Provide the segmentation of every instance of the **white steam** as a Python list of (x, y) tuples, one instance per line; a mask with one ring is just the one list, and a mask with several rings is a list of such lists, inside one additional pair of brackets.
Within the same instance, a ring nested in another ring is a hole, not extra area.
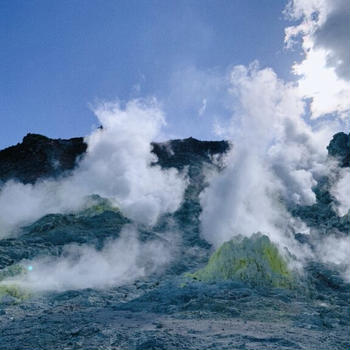
[[(0, 194), (0, 221), (1, 235), (4, 236), (20, 225), (27, 224), (49, 213), (58, 213), (73, 212), (85, 208), (89, 194), (96, 194), (108, 199), (115, 205), (119, 207), (124, 214), (138, 223), (154, 225), (161, 214), (175, 211), (181, 204), (186, 183), (185, 177), (174, 169), (162, 170), (160, 166), (152, 165), (158, 160), (152, 152), (151, 142), (158, 137), (165, 122), (162, 113), (154, 101), (145, 102), (131, 101), (123, 107), (115, 103), (102, 104), (94, 111), (103, 127), (92, 132), (86, 139), (88, 146), (87, 153), (71, 176), (56, 180), (43, 180), (32, 185), (9, 181), (2, 188)], [(120, 238), (113, 240), (107, 240), (100, 251), (88, 245), (66, 245), (60, 257), (45, 256), (22, 262), (25, 266), (30, 266), (28, 273), (1, 283), (14, 283), (22, 287), (37, 291), (65, 290), (91, 288), (103, 288), (125, 284), (153, 273), (170, 261), (174, 251), (170, 249), (170, 241), (174, 243), (175, 235), (146, 242), (140, 242), (135, 228), (128, 226), (123, 228)]]
[(58, 257), (47, 256), (29, 261), (23, 261), (22, 265), (28, 269), (28, 273), (2, 281), (1, 284), (14, 284), (33, 291), (60, 291), (90, 288), (100, 289), (108, 287), (120, 286), (146, 276), (165, 266), (171, 260), (172, 254), (169, 242), (163, 238), (143, 243), (138, 240), (136, 229), (131, 226), (125, 226), (119, 238), (111, 241), (106, 241), (104, 247), (99, 251), (92, 247), (85, 245), (72, 245), (66, 246), (62, 255)]
[(341, 216), (345, 215), (349, 212), (350, 208), (350, 168), (343, 168), (340, 172), (338, 180), (334, 183), (330, 190), (330, 192), (335, 199), (336, 199), (336, 203), (334, 203), (334, 207), (338, 215)]
[(162, 112), (154, 101), (143, 102), (138, 100), (129, 101), (124, 107), (117, 103), (106, 103), (99, 106), (95, 111), (97, 118), (104, 128), (95, 130), (86, 139), (88, 146), (86, 155), (72, 175), (60, 180), (45, 180), (32, 184), (23, 184), (11, 181), (3, 186), (0, 193), (0, 236), (6, 236), (19, 225), (27, 224), (49, 213), (61, 213), (79, 210), (84, 204), (88, 195), (95, 194), (108, 198), (129, 217), (140, 223), (151, 225), (155, 223), (161, 214), (175, 211), (181, 203), (186, 183), (184, 175), (180, 174), (174, 169), (164, 170), (159, 166), (151, 165), (157, 160), (155, 155), (151, 152), (151, 142), (158, 137), (165, 122)]
[(227, 136), (232, 139), (233, 146), (226, 160), (226, 167), (218, 176), (213, 178), (201, 196), (202, 212), (201, 219), (203, 236), (216, 246), (238, 234), (249, 235), (259, 231), (270, 236), (272, 240), (290, 248), (296, 244), (291, 237), (291, 227), (297, 225), (285, 208), (283, 202), (309, 205), (315, 203), (315, 195), (311, 188), (317, 183), (317, 178), (326, 172), (326, 145), (333, 131), (313, 132), (302, 118), (304, 111), (304, 104), (298, 95), (295, 86), (281, 81), (271, 69), (259, 69), (256, 63), (248, 67), (236, 66), (231, 73), (231, 93), (236, 105), (236, 110), (231, 120), (231, 129), (225, 128), (228, 132)]
[(330, 235), (316, 245), (316, 253), (319, 260), (325, 263), (329, 263), (334, 264), (339, 268), (342, 273), (344, 279), (348, 282), (350, 282), (350, 237), (337, 237), (333, 235)]
[(136, 221), (151, 225), (155, 223), (160, 214), (175, 211), (181, 203), (186, 183), (183, 177), (174, 169), (162, 170), (160, 166), (150, 166), (158, 159), (152, 152), (151, 142), (158, 137), (165, 122), (162, 113), (154, 103), (144, 106), (137, 101), (132, 101), (122, 110), (118, 104), (107, 104), (100, 106), (95, 112), (105, 129), (97, 130), (87, 138), (88, 146), (87, 154), (76, 173), (76, 184), (83, 183), (86, 187), (87, 192), (96, 193), (103, 197), (112, 198), (125, 214)]
[[(201, 231), (203, 236), (216, 247), (238, 234), (248, 235), (260, 231), (267, 235), (276, 243), (287, 248), (300, 259), (308, 257), (349, 267), (347, 244), (349, 240), (332, 237), (322, 243), (315, 242), (317, 249), (315, 253), (296, 242), (293, 236), (294, 232), (309, 232), (307, 225), (291, 216), (286, 208), (289, 204), (312, 205), (316, 199), (313, 189), (324, 175), (333, 180), (332, 172), (337, 166), (327, 158), (326, 147), (333, 134), (344, 128), (350, 107), (348, 96), (350, 91), (349, 72), (349, 4), (348, 0), (290, 0), (285, 12), (292, 20), (301, 22), (286, 29), (285, 40), (288, 48), (300, 40), (302, 49), (305, 55), (302, 61), (293, 65), (292, 72), (299, 76), (295, 83), (284, 83), (270, 68), (260, 69), (255, 63), (248, 67), (236, 66), (231, 71), (231, 96), (235, 109), (230, 121), (225, 124), (216, 122), (214, 128), (219, 134), (232, 140), (233, 146), (225, 160), (226, 167), (221, 173), (207, 175), (209, 185), (201, 195)], [(343, 170), (340, 177), (330, 190), (336, 201), (335, 206), (339, 215), (345, 215), (349, 209), (349, 170)], [(305, 108), (310, 100), (310, 112)], [(311, 123), (305, 122), (309, 115)]]

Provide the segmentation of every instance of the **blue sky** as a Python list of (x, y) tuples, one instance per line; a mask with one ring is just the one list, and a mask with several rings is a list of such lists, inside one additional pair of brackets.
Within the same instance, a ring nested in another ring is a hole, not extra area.
[[(223, 75), (232, 65), (242, 64), (246, 65), (255, 60), (259, 61), (261, 67), (271, 66), (282, 79), (291, 80), (290, 68), (293, 62), (300, 57), (300, 52), (283, 50), (284, 29), (288, 24), (282, 13), (287, 1), (263, 0), (188, 0), (184, 1), (130, 0), (125, 1), (73, 0), (48, 1), (44, 0), (0, 0), (0, 115), (2, 127), (0, 143), (1, 148), (21, 141), (22, 137), (28, 132), (41, 133), (51, 137), (62, 138), (87, 135), (97, 123), (89, 105), (101, 100), (126, 100), (137, 97), (155, 96), (163, 105), (168, 123), (167, 134), (172, 137), (185, 137), (192, 136), (203, 139), (214, 138), (212, 127), (214, 109), (220, 114), (219, 102), (211, 102), (209, 92), (215, 85), (215, 77)], [(204, 99), (208, 104), (206, 115), (199, 117), (198, 112)], [(202, 80), (214, 82), (208, 89), (202, 85)], [(190, 87), (195, 98), (188, 97), (186, 89)], [(224, 107), (220, 117), (225, 117)]]

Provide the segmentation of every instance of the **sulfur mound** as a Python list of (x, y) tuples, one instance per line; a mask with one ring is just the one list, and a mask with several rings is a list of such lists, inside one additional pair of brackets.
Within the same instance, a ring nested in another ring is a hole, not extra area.
[(89, 196), (88, 196), (86, 205), (84, 209), (76, 214), (77, 217), (81, 217), (85, 216), (87, 217), (91, 217), (102, 214), (103, 213), (107, 211), (115, 212), (116, 213), (120, 213), (120, 210), (111, 203), (108, 199), (100, 197), (99, 195), (94, 194)]
[(29, 292), (28, 292), (22, 288), (18, 287), (17, 285), (1, 284), (0, 285), (0, 305), (5, 300), (6, 302), (17, 303), (23, 301), (29, 297), (30, 296)]
[(225, 280), (239, 280), (247, 283), (253, 286), (276, 287), (281, 288), (293, 288), (295, 285), (295, 275), (289, 268), (287, 262), (279, 252), (277, 247), (272, 243), (268, 237), (257, 232), (249, 238), (240, 236), (236, 236), (231, 240), (223, 244), (211, 257), (207, 265), (190, 276), (195, 279), (207, 282)]
[(22, 274), (27, 273), (26, 269), (21, 265), (15, 264), (17, 265), (12, 265), (4, 269), (0, 270), (0, 304), (5, 300), (9, 298), (14, 302), (19, 302), (24, 300), (29, 297), (29, 292), (19, 287), (14, 284), (9, 284), (2, 281), (16, 276)]

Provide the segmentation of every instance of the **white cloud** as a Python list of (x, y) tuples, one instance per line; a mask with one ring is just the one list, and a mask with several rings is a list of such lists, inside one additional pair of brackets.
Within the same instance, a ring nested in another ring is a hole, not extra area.
[(298, 81), (299, 91), (302, 97), (312, 99), (311, 104), (312, 118), (317, 118), (326, 114), (337, 113), (339, 117), (345, 119), (350, 109), (350, 101), (348, 97), (350, 93), (350, 37), (348, 33), (350, 22), (350, 3), (346, 0), (290, 0), (285, 12), (292, 20), (301, 20), (299, 24), (286, 28), (285, 33), (285, 39), (287, 47), (291, 47), (300, 37), (305, 57), (301, 62), (293, 65), (292, 72), (300, 77)]
[(203, 98), (201, 107), (200, 108), (198, 111), (198, 115), (200, 116), (203, 115), (203, 114), (205, 111), (207, 107), (207, 99), (205, 98)]
[(312, 49), (307, 54), (307, 58), (303, 60), (300, 64), (295, 64), (292, 69), (293, 73), (300, 76), (298, 83), (301, 96), (307, 98), (312, 98), (311, 107), (312, 118), (317, 118), (326, 114), (338, 113), (340, 117), (346, 119), (350, 106), (349, 97), (350, 91), (350, 87), (348, 82), (343, 80), (337, 76), (334, 67), (327, 67), (327, 54), (325, 50), (321, 49)]

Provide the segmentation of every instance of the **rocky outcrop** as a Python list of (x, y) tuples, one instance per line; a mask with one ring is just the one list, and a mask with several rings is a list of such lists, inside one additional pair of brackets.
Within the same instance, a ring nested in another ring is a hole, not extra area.
[(162, 143), (152, 143), (153, 151), (158, 158), (158, 163), (164, 168), (173, 167), (180, 169), (185, 166), (206, 161), (207, 162), (211, 162), (213, 156), (225, 153), (230, 148), (229, 142), (225, 141), (201, 141), (191, 137), (184, 139), (172, 140)]
[(38, 178), (56, 177), (74, 168), (78, 159), (83, 155), (87, 148), (87, 145), (81, 137), (68, 139), (51, 139), (41, 135), (28, 133), (23, 139), (22, 143), (12, 146), (0, 151), (0, 181), (4, 182), (10, 179), (15, 179), (25, 183), (34, 183)]
[(341, 166), (344, 167), (350, 167), (350, 133), (348, 134), (342, 133), (344, 132), (340, 132), (336, 134), (335, 134), (330, 142), (330, 143), (327, 148), (328, 152), (329, 155), (334, 157), (338, 159)]

